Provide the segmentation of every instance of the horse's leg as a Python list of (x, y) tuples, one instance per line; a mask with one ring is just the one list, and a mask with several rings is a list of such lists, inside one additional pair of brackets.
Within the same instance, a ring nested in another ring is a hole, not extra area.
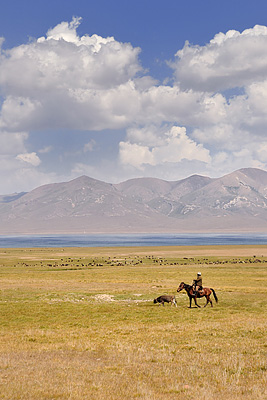
[(211, 307), (213, 307), (213, 305), (212, 301), (210, 297), (212, 293), (211, 292), (210, 290), (209, 296), (208, 294), (210, 305), (211, 303)]
[(211, 298), (210, 299), (211, 294), (210, 292), (209, 297), (209, 301), (211, 305), (212, 308), (213, 306), (213, 304)]
[(189, 296), (190, 304), (189, 308), (191, 308), (192, 299), (191, 296)]
[(201, 308), (201, 306), (197, 304), (196, 297), (195, 295), (194, 299), (195, 305), (199, 308)]
[(207, 302), (206, 303), (204, 307), (206, 307), (210, 301), (211, 307), (213, 307), (213, 304), (210, 298), (210, 295), (206, 295)]

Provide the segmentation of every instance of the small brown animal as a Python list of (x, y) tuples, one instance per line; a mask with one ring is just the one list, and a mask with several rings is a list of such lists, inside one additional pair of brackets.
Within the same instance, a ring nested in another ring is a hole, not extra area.
[(159, 298), (154, 299), (154, 304), (159, 303), (161, 305), (162, 303), (163, 307), (165, 302), (167, 303), (170, 303), (176, 306), (177, 308), (177, 305), (176, 300), (174, 295), (163, 295), (161, 296), (157, 297)]

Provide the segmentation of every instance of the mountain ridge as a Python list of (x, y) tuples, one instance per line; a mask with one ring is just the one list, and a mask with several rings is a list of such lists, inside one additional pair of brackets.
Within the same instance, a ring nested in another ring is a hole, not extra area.
[(249, 168), (243, 168), (218, 178), (211, 178), (199, 175), (193, 175), (177, 181), (168, 181), (156, 178), (133, 178), (117, 184), (107, 183), (84, 175), (67, 182), (49, 184), (38, 187), (27, 193), (0, 196), (0, 234), (69, 233), (111, 233), (212, 232), (223, 232), (244, 231), (263, 232), (267, 230), (267, 172), (261, 169)]

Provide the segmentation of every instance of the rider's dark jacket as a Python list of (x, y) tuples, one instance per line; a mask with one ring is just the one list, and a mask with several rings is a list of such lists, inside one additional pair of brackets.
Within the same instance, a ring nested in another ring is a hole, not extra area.
[(202, 278), (200, 275), (198, 278), (194, 280), (194, 286), (198, 286), (201, 290), (202, 288)]

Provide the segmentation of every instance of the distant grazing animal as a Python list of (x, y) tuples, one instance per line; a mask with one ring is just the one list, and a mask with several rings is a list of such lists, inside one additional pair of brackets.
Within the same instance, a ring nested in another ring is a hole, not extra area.
[(188, 296), (190, 301), (190, 305), (189, 308), (191, 308), (191, 304), (192, 300), (193, 297), (196, 306), (200, 308), (200, 307), (197, 303), (196, 298), (200, 298), (205, 296), (207, 301), (204, 307), (206, 307), (209, 302), (211, 305), (211, 307), (213, 307), (212, 300), (211, 302), (210, 296), (213, 292), (214, 297), (216, 302), (218, 302), (218, 299), (214, 289), (204, 287), (203, 289), (196, 292), (195, 293), (194, 289), (192, 285), (185, 284), (184, 282), (181, 282), (177, 290), (177, 292), (179, 292), (184, 289), (186, 290)]
[(154, 299), (154, 304), (159, 303), (161, 305), (162, 303), (163, 307), (165, 302), (167, 303), (170, 303), (176, 306), (177, 308), (177, 304), (176, 301), (175, 296), (171, 295), (163, 295), (161, 296), (157, 297), (159, 298)]

